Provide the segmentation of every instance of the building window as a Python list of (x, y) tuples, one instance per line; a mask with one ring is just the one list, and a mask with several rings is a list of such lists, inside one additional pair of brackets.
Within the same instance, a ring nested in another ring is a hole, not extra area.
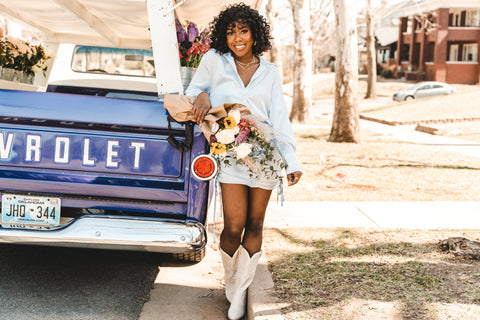
[(449, 57), (448, 61), (458, 61), (459, 44), (453, 44), (451, 45), (450, 46), (449, 53)]
[(410, 18), (407, 23), (407, 29), (406, 33), (409, 34), (413, 33), (412, 32), (412, 21)]
[(474, 44), (466, 44), (463, 46), (463, 50), (462, 61), (475, 62), (479, 61), (478, 60), (477, 56), (478, 52), (478, 47), (476, 43), (472, 43)]
[(433, 62), (434, 60), (435, 43), (433, 42), (428, 42), (426, 45), (425, 58), (425, 62)]
[(473, 10), (468, 10), (466, 13), (466, 26), (472, 27), (476, 27), (480, 26), (480, 9), (477, 9)]
[(452, 26), (457, 27), (461, 25), (461, 13), (459, 12), (454, 12), (453, 15)]

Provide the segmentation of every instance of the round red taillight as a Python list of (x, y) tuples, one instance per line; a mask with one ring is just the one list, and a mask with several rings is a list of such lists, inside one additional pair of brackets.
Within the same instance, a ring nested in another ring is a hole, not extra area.
[(193, 159), (192, 166), (192, 172), (195, 178), (202, 181), (210, 180), (214, 178), (218, 171), (218, 164), (216, 159), (210, 155), (201, 154)]

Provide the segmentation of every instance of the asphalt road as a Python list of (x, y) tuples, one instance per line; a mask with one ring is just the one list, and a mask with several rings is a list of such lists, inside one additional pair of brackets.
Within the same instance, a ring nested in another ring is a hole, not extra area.
[(124, 320), (137, 319), (143, 304), (146, 300), (157, 275), (160, 256), (144, 253), (87, 249), (60, 248), (37, 246), (24, 246), (0, 244), (0, 320), (80, 320)]

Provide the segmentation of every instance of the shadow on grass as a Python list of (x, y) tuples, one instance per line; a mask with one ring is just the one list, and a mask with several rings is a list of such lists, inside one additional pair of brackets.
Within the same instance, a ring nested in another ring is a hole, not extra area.
[(361, 235), (349, 230), (336, 230), (335, 238), (317, 239), (310, 241), (299, 239), (293, 232), (272, 228), (276, 238), (280, 238), (305, 249), (298, 253), (282, 254), (279, 260), (273, 261), (271, 265), (272, 273), (275, 280), (276, 290), (285, 301), (295, 301), (287, 311), (301, 311), (323, 307), (332, 307), (356, 299), (371, 300), (385, 302), (400, 302), (402, 306), (402, 319), (429, 319), (428, 303), (447, 303), (480, 304), (480, 262), (458, 264), (447, 258), (443, 259), (425, 258), (440, 251), (435, 244), (423, 244), (404, 242), (383, 242), (357, 246), (347, 246), (341, 239), (354, 238), (362, 239)]

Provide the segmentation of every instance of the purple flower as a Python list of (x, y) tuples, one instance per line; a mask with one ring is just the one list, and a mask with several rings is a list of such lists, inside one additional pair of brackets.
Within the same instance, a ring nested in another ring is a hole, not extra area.
[(250, 130), (244, 130), (246, 129), (242, 128), (236, 138), (235, 143), (238, 144), (243, 143), (246, 139), (248, 135), (249, 131)]
[(210, 39), (208, 35), (209, 32), (208, 29), (205, 28), (200, 34), (199, 37), (201, 40), (202, 44), (206, 45), (210, 45)]
[(183, 42), (186, 40), (187, 36), (187, 35), (183, 27), (177, 18), (176, 20), (175, 18), (175, 23), (176, 27), (177, 37), (179, 42)]
[(197, 38), (199, 34), (198, 29), (194, 23), (192, 22), (191, 21), (187, 27), (188, 37), (189, 42), (194, 42), (196, 38)]

